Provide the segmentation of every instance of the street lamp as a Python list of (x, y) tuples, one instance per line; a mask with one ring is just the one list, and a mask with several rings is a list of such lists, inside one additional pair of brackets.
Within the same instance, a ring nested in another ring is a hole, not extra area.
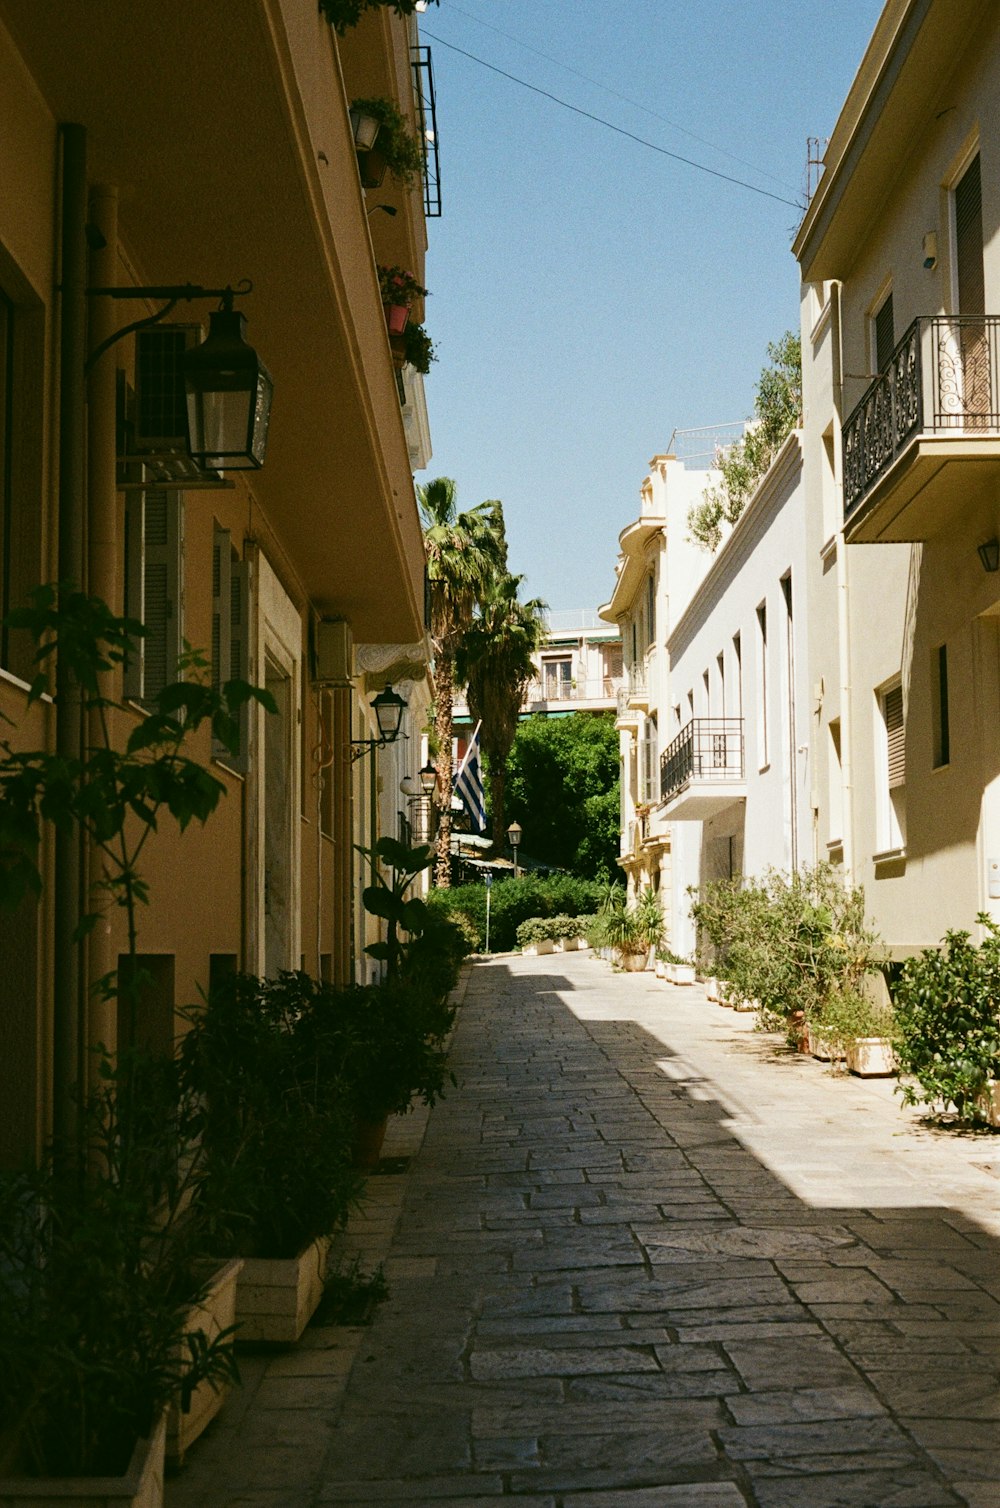
[(393, 690), (391, 685), (387, 685), (372, 701), (371, 705), (375, 713), (379, 734), (378, 739), (352, 739), (351, 743), (355, 750), (352, 754), (352, 761), (358, 758), (366, 748), (382, 747), (394, 743), (399, 736), (402, 716), (408, 705), (406, 701)]
[(437, 771), (433, 763), (429, 762), (419, 770), (418, 775), (422, 792), (425, 797), (429, 797), (433, 795), (437, 782)]
[(507, 830), (508, 837), (513, 854), (514, 864), (514, 878), (518, 879), (518, 849), (521, 841), (522, 833), (522, 828), (516, 821), (511, 823)]
[(232, 306), (232, 293), (225, 294), (222, 308), (211, 313), (209, 333), (204, 342), (187, 353), (184, 365), (190, 452), (194, 460), (206, 469), (222, 471), (259, 469), (263, 464), (274, 383), (266, 367), (244, 337), (246, 323), (244, 315)]

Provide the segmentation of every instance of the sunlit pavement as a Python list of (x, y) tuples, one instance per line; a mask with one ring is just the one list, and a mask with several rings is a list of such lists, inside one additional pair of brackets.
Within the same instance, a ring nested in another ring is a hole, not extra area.
[(679, 1505), (683, 1508), (1000, 1505), (1000, 1138), (942, 1134), (901, 1108), (891, 1082), (849, 1080), (753, 1031), (753, 1019), (706, 1002), (700, 987), (669, 987), (649, 975), (624, 975), (584, 953), (478, 963), (470, 973), (451, 1056), (460, 1084), (431, 1114), (421, 1149), (419, 1120), (399, 1122), (387, 1152), (412, 1156), (406, 1169), (371, 1179), (371, 1200), (348, 1234), (345, 1248), (384, 1262), (391, 1292), (367, 1330), (311, 1329), (300, 1349), (245, 1366), (247, 1384), (167, 1489), (168, 1508), (255, 1508), (423, 1502), (474, 1508), (508, 1497), (537, 1508)]

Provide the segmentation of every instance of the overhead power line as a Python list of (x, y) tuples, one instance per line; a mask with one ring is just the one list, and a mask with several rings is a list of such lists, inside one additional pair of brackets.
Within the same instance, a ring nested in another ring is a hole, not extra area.
[(788, 187), (784, 180), (686, 127), (640, 101), (573, 67), (557, 57), (537, 48), (459, 5), (452, 0), (446, 0), (448, 10), (465, 17), (520, 47), (601, 90), (612, 97), (628, 104), (695, 141), (706, 146), (774, 183)]
[(743, 188), (758, 195), (803, 211), (803, 203), (772, 192), (666, 149), (595, 114), (569, 102), (441, 38), (422, 26), (422, 35), (518, 85), (547, 99), (561, 107), (600, 125), (659, 154), (721, 180)]

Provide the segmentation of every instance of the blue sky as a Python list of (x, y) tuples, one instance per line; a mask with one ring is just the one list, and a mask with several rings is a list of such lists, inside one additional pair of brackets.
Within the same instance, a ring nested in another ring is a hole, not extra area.
[(512, 567), (554, 609), (597, 606), (611, 594), (618, 531), (638, 513), (638, 489), (651, 455), (666, 449), (673, 430), (747, 417), (768, 344), (798, 322), (798, 281), (789, 247), (801, 210), (673, 161), (528, 91), (452, 50), (457, 47), (665, 149), (800, 204), (804, 198), (807, 136), (828, 137), (881, 10), (881, 0), (618, 0), (442, 0), (421, 17), (422, 37), (432, 50), (437, 97), (443, 217), (429, 222), (427, 325), (440, 353), (427, 381), (434, 457), (422, 479), (455, 477), (463, 506), (494, 496), (504, 501)]

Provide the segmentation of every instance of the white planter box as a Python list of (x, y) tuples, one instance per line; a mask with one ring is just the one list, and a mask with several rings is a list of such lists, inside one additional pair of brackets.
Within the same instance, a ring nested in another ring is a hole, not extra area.
[(673, 982), (678, 985), (693, 985), (696, 981), (696, 973), (694, 965), (681, 964), (673, 965)]
[(238, 1280), (236, 1306), (236, 1321), (240, 1326), (239, 1341), (292, 1344), (299, 1339), (322, 1297), (330, 1242), (329, 1238), (320, 1238), (293, 1259), (246, 1258)]
[[(205, 1379), (195, 1389), (187, 1412), (182, 1412), (178, 1403), (173, 1404), (167, 1412), (167, 1456), (172, 1464), (182, 1464), (186, 1452), (220, 1410), (231, 1389), (231, 1383), (215, 1387)], [(209, 1341), (235, 1324), (238, 1279), (243, 1265), (243, 1259), (232, 1259), (215, 1273), (201, 1302), (192, 1308), (185, 1328), (186, 1334), (201, 1330)]]
[(539, 942), (525, 946), (522, 950), (523, 955), (528, 956), (541, 956), (553, 953), (555, 949), (555, 945), (552, 939), (544, 939)]
[(164, 1461), (166, 1419), (164, 1415), (148, 1437), (137, 1442), (127, 1471), (119, 1477), (62, 1478), (10, 1478), (0, 1481), (0, 1505), (5, 1508), (71, 1508), (76, 1505), (80, 1508), (162, 1508), (164, 1493)]
[(555, 951), (562, 952), (576, 951), (579, 945), (579, 941), (576, 937), (559, 939), (555, 944)]
[(808, 1028), (808, 1043), (810, 1054), (819, 1061), (827, 1062), (832, 1061), (843, 1061), (846, 1055), (845, 1051), (840, 1047), (835, 1045), (828, 1039), (812, 1028)]
[(996, 1127), (1000, 1126), (1000, 1081), (990, 1080), (977, 1100), (977, 1106), (980, 1112), (990, 1125)]
[(717, 1002), (720, 998), (719, 991), (719, 984), (718, 979), (714, 976), (705, 976), (702, 981), (706, 996), (709, 1001)]
[(847, 1046), (847, 1063), (850, 1071), (861, 1077), (881, 1077), (893, 1075), (896, 1070), (894, 1058), (890, 1041), (884, 1038), (858, 1038)]
[(761, 1008), (759, 1000), (755, 998), (745, 997), (741, 997), (734, 995), (729, 995), (728, 1002), (737, 1012), (759, 1012)]
[(669, 965), (662, 960), (656, 959), (655, 968), (656, 977), (665, 980), (668, 976)]

